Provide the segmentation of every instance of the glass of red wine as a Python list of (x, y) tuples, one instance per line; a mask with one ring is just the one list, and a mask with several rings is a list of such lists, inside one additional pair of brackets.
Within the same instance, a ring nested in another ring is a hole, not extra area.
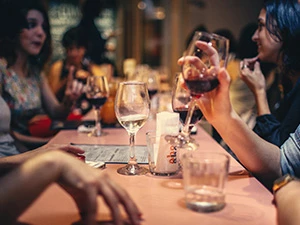
[(149, 119), (155, 119), (158, 108), (158, 102), (159, 100), (157, 95), (159, 88), (159, 79), (158, 75), (159, 75), (157, 70), (150, 68), (148, 68), (148, 72), (146, 78), (147, 87), (151, 105), (150, 108), (150, 112)]
[(88, 135), (93, 136), (102, 136), (106, 134), (102, 131), (101, 122), (101, 118), (100, 113), (101, 107), (106, 101), (109, 96), (109, 89), (107, 80), (106, 76), (89, 76), (87, 79), (87, 86), (86, 95), (87, 99), (92, 106), (94, 107), (96, 116), (95, 123), (95, 129)]
[(183, 58), (182, 67), (182, 71), (183, 77), (185, 81), (185, 86), (190, 92), (192, 99), (186, 118), (184, 130), (187, 130), (187, 125), (193, 121), (194, 108), (196, 107), (196, 99), (200, 98), (204, 93), (211, 91), (218, 86), (219, 82), (217, 76), (217, 75), (221, 67), (226, 67), (228, 59), (229, 49), (229, 40), (222, 36), (216, 34), (204, 32), (195, 32), (195, 33), (184, 54)]
[[(188, 145), (193, 148), (196, 148), (198, 145), (195, 139), (191, 138), (190, 134), (192, 129), (196, 124), (202, 117), (203, 115), (199, 108), (196, 105), (192, 96), (190, 92), (186, 87), (185, 82), (183, 78), (182, 73), (176, 73), (174, 87), (172, 91), (172, 107), (173, 111), (179, 113), (180, 121), (182, 124), (182, 128), (180, 133), (177, 138), (178, 138), (177, 143), (181, 146)], [(191, 114), (190, 121), (186, 120), (189, 113)]]
[(159, 85), (158, 72), (156, 70), (152, 69), (150, 69), (148, 74), (147, 79), (148, 93), (151, 100), (155, 94), (156, 95), (158, 91), (159, 87)]
[(217, 77), (218, 72), (221, 67), (226, 67), (227, 62), (228, 58), (229, 46), (229, 40), (222, 36), (216, 34), (204, 32), (195, 32), (195, 33), (185, 52), (183, 57), (182, 70), (183, 76), (187, 87), (190, 91), (193, 98), (198, 98), (205, 93), (210, 91), (217, 87), (219, 83)]

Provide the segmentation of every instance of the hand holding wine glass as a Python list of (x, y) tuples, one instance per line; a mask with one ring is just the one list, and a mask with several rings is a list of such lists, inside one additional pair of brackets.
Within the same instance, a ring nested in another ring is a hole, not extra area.
[(206, 92), (210, 91), (217, 87), (219, 83), (217, 77), (220, 68), (225, 68), (227, 63), (228, 58), (229, 44), (229, 40), (219, 35), (202, 32), (195, 32), (194, 36), (187, 49), (184, 55), (179, 61), (182, 66), (182, 71), (185, 82), (193, 97), (198, 98)]
[(149, 116), (150, 108), (150, 103), (147, 86), (145, 82), (131, 81), (126, 82), (120, 82), (115, 99), (115, 110), (116, 116), (120, 124), (125, 128), (128, 133), (130, 138), (129, 140), (130, 144), (129, 161), (127, 165), (118, 169), (118, 173), (125, 175), (139, 175), (147, 173), (148, 171), (147, 169), (138, 165), (135, 155), (135, 138), (136, 134), (141, 127), (145, 124)]
[(106, 134), (102, 132), (101, 123), (100, 111), (101, 107), (106, 101), (109, 96), (109, 91), (108, 84), (106, 76), (89, 76), (87, 79), (87, 86), (86, 95), (87, 99), (94, 107), (96, 115), (95, 124), (95, 130), (89, 135), (96, 136), (102, 136)]

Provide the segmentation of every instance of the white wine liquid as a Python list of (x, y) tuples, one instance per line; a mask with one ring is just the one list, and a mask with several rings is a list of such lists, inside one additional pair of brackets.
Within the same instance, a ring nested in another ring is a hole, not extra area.
[(142, 114), (135, 114), (137, 115), (132, 115), (124, 116), (120, 117), (119, 120), (120, 124), (129, 132), (132, 133), (136, 133), (145, 123), (147, 119), (147, 116)]

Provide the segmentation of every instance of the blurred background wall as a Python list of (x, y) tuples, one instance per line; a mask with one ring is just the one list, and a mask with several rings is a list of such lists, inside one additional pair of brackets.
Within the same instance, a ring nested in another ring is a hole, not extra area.
[[(229, 28), (237, 39), (241, 28), (251, 22), (256, 22), (263, 0), (91, 0), (91, 1), (103, 1), (103, 9), (95, 21), (100, 32), (103, 38), (107, 39), (107, 56), (114, 60), (119, 74), (123, 76), (123, 61), (127, 58), (134, 58), (138, 64), (148, 64), (154, 67), (163, 66), (168, 69), (170, 80), (172, 80), (172, 75), (180, 69), (177, 65), (177, 60), (182, 54), (185, 48), (187, 37), (197, 25), (204, 25), (211, 32), (220, 28)], [(54, 49), (53, 60), (60, 58), (63, 53), (61, 46), (61, 39), (62, 35), (69, 27), (77, 24), (81, 16), (81, 6), (83, 2), (88, 0), (45, 0), (48, 6), (53, 38)]]

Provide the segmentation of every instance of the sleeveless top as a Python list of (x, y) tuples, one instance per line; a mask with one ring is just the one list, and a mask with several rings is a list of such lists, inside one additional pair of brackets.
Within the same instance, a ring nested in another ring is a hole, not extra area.
[(8, 156), (12, 155), (19, 154), (14, 144), (14, 140), (13, 139), (9, 133), (10, 129), (10, 112), (9, 108), (6, 103), (1, 96), (2, 92), (2, 78), (6, 69), (4, 66), (0, 65), (0, 115), (0, 157)]

